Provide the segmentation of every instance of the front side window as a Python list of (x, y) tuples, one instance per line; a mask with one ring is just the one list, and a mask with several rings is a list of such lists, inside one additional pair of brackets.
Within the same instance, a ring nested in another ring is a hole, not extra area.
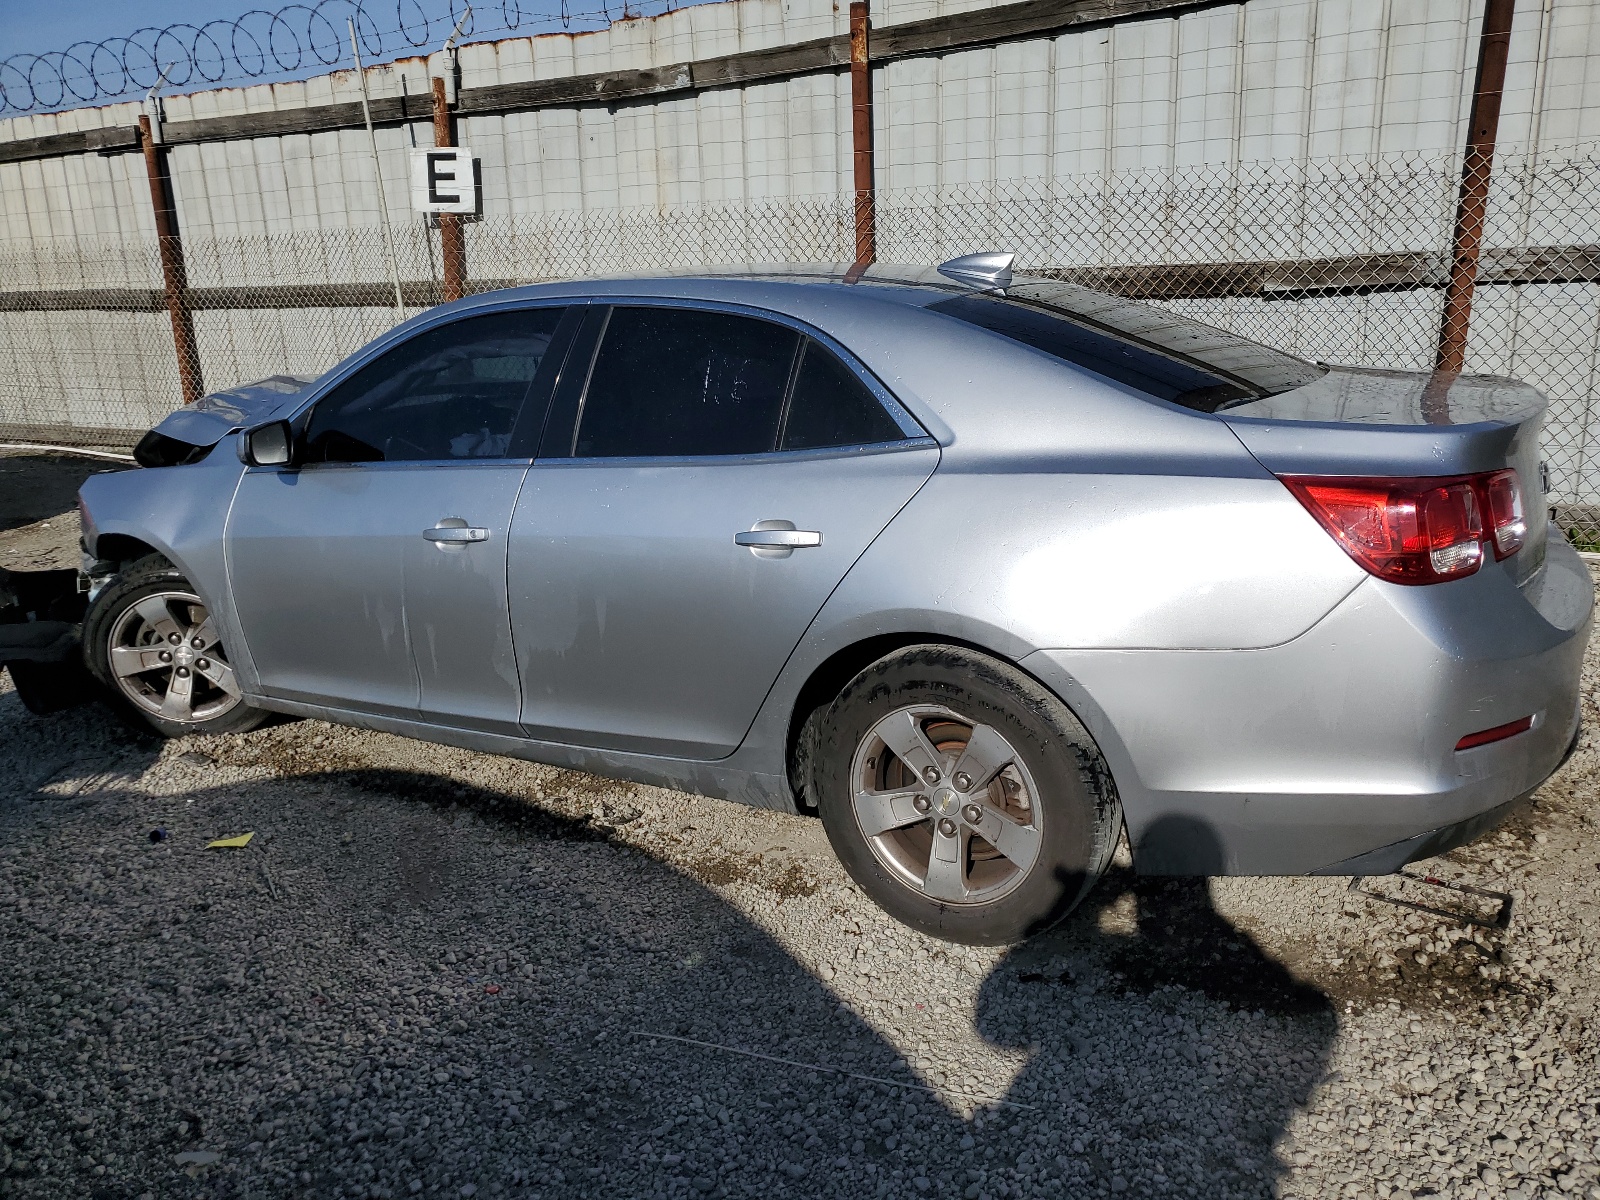
[(328, 462), (468, 460), (506, 456), (515, 421), (553, 339), (563, 309), (541, 308), (470, 317), (423, 332), (360, 369), (315, 406), (304, 434), (304, 462)]
[(618, 306), (610, 316), (593, 367), (580, 413), (574, 451), (577, 457), (691, 457), (839, 447), (895, 441), (907, 436), (865, 384), (831, 352), (790, 328), (755, 318), (706, 310)]

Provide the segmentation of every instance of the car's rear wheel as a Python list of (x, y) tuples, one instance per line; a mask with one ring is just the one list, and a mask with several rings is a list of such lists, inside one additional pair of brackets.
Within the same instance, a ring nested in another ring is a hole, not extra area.
[(98, 594), (86, 615), (84, 630), (85, 655), (89, 668), (121, 706), (169, 738), (198, 733), (242, 732), (260, 726), (271, 715), (245, 704), (214, 620), (194, 588), (165, 558), (152, 555), (132, 565)]
[(974, 944), (1010, 944), (1050, 927), (1082, 899), (1109, 863), (1120, 828), (1120, 807), (1109, 773), (1090, 735), (1059, 699), (1015, 668), (961, 648), (917, 645), (871, 664), (846, 687), (825, 714), (806, 754), (811, 794), (836, 852), (853, 878), (885, 910), (907, 924), (939, 937)]

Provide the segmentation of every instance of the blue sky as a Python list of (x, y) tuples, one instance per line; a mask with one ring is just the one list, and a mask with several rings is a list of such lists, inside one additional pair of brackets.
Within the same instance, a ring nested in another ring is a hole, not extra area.
[(105, 93), (127, 91), (130, 82), (115, 58), (101, 57), (96, 63), (106, 84), (98, 88), (80, 81), (76, 95), (69, 89), (63, 89), (53, 67), (33, 65), (28, 56), (65, 51), (75, 44), (131, 35), (142, 27), (165, 27), (182, 21), (201, 26), (210, 20), (235, 18), (251, 6), (233, 0), (71, 0), (12, 1), (0, 3), (0, 117), (20, 112), (106, 102), (117, 97)]
[(0, 5), (0, 59), (19, 53), (39, 53), (64, 49), (75, 42), (131, 33), (140, 26), (164, 26), (181, 21), (199, 25), (211, 19), (236, 17), (255, 5), (215, 0), (54, 0), (47, 2), (14, 1)]
[[(0, 0), (0, 117), (19, 112), (101, 103), (138, 94), (154, 80), (153, 60), (181, 62), (172, 75), (174, 90), (194, 90), (208, 85), (305, 77), (348, 62), (347, 18), (358, 9), (354, 0), (304, 0), (277, 25), (259, 11), (289, 6), (286, 0), (23, 0)], [(563, 11), (571, 29), (595, 28), (623, 15), (625, 1), (636, 14), (651, 15), (698, 0), (480, 0), (475, 18), (476, 39), (561, 29)], [(375, 62), (414, 52), (415, 43), (433, 50), (445, 39), (465, 0), (361, 0), (363, 53)], [(211, 29), (209, 39), (197, 40), (197, 32), (213, 21), (231, 21), (254, 10), (238, 36), (231, 27)], [(65, 62), (66, 88), (51, 56), (74, 48), (75, 61)], [(188, 27), (157, 41), (155, 31), (180, 23)], [(115, 51), (96, 50), (92, 44), (111, 41)], [(190, 46), (196, 46), (197, 67), (188, 64)], [(47, 55), (46, 63), (35, 63), (32, 55)], [(464, 40), (476, 40), (470, 27)]]

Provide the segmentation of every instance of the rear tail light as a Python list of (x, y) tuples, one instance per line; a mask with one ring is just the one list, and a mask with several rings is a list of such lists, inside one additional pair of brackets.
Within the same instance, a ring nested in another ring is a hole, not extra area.
[(1525, 542), (1527, 525), (1524, 515), (1520, 484), (1517, 474), (1514, 470), (1502, 470), (1488, 476), (1485, 488), (1496, 559), (1502, 559), (1516, 553)]
[(1359, 564), (1380, 579), (1418, 586), (1472, 575), (1491, 551), (1496, 561), (1516, 553), (1523, 545), (1527, 532), (1518, 477), (1513, 469), (1467, 476), (1407, 478), (1375, 478), (1284, 476), (1281, 481)]

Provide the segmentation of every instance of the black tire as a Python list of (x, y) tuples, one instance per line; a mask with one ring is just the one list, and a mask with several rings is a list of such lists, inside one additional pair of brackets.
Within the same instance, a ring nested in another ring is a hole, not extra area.
[[(233, 679), (221, 641), (210, 642), (198, 653), (181, 646), (184, 657), (194, 656), (196, 668), (154, 666), (130, 684), (120, 680), (111, 665), (114, 645), (127, 628), (142, 629), (142, 618), (133, 610), (152, 597), (190, 596), (196, 603), (186, 608), (197, 629), (206, 613), (189, 581), (161, 555), (150, 555), (133, 563), (97, 594), (86, 614), (83, 627), (84, 664), (105, 690), (107, 700), (124, 715), (170, 738), (199, 734), (241, 733), (257, 728), (270, 719), (271, 713), (254, 708), (214, 683), (198, 667)], [(151, 710), (150, 704), (158, 687), (170, 689), (174, 673), (189, 672), (190, 688), (198, 703), (191, 704), (187, 718), (174, 719)], [(166, 645), (148, 630), (138, 635), (146, 640), (149, 653), (166, 653)], [(183, 601), (173, 600), (168, 606), (168, 613), (185, 612)]]
[[(941, 939), (976, 945), (1010, 944), (1044, 931), (1060, 920), (1085, 897), (1111, 861), (1121, 827), (1120, 803), (1109, 772), (1091, 736), (1061, 700), (1018, 669), (964, 648), (927, 645), (904, 648), (870, 665), (848, 684), (802, 739), (800, 770), (836, 853), (850, 875), (876, 903), (901, 922)], [(913, 744), (943, 751), (934, 775), (945, 782), (927, 788), (899, 753), (889, 754), (883, 731), (901, 730), (907, 720), (931, 741)], [(882, 778), (880, 771), (895, 772), (890, 782), (860, 784), (878, 796), (916, 791), (915, 797), (896, 796), (898, 826), (869, 838), (857, 814), (858, 779)], [(998, 795), (1000, 810), (1018, 816), (1029, 865), (1019, 866), (981, 835), (990, 828), (1013, 833), (984, 809)], [(960, 860), (955, 902), (929, 896), (936, 867), (931, 856), (922, 881), (911, 878), (923, 838), (932, 857)], [(962, 748), (982, 741), (996, 748), (989, 758), (1008, 763), (988, 786), (956, 771), (966, 762)], [(994, 883), (978, 888), (980, 867)], [(973, 730), (979, 725), (989, 727), (981, 739)]]

